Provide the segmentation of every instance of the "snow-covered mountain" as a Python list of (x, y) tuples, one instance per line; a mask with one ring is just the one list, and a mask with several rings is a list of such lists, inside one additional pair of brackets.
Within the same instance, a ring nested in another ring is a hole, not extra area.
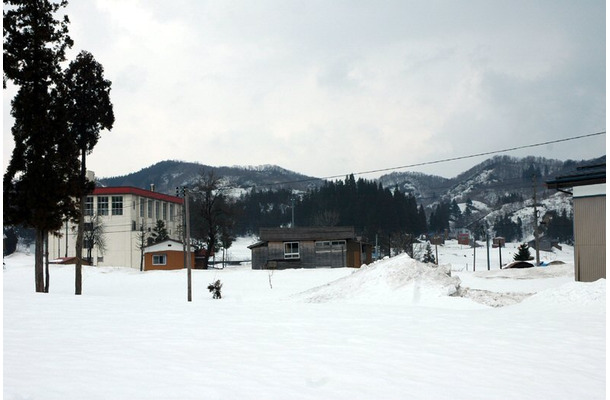
[[(461, 228), (470, 222), (485, 219), (491, 224), (497, 218), (505, 215), (516, 221), (520, 218), (525, 227), (533, 223), (533, 195), (535, 187), (541, 218), (548, 211), (556, 211), (560, 214), (565, 208), (570, 214), (572, 207), (570, 196), (545, 188), (545, 182), (558, 176), (569, 173), (581, 165), (605, 163), (605, 156), (593, 160), (573, 161), (564, 161), (534, 157), (519, 158), (506, 156), (497, 156), (486, 160), (451, 179), (417, 172), (394, 172), (380, 177), (378, 181), (385, 187), (414, 195), (418, 204), (423, 204), (429, 214), (441, 202), (450, 203), (455, 201), (464, 213), (468, 201), (471, 213), (470, 221), (461, 221)], [(100, 179), (99, 184), (106, 186), (132, 186), (149, 188), (152, 183), (157, 191), (172, 194), (177, 186), (194, 184), (203, 171), (212, 171), (224, 179), (236, 197), (255, 187), (261, 189), (277, 189), (282, 188), (302, 192), (321, 185), (323, 180), (307, 176), (273, 165), (253, 166), (213, 167), (195, 163), (175, 161), (162, 161), (137, 172), (119, 177)]]
[(194, 184), (203, 172), (213, 171), (215, 175), (221, 177), (229, 187), (234, 188), (233, 192), (237, 195), (254, 187), (265, 188), (289, 188), (301, 191), (320, 185), (322, 181), (314, 178), (273, 165), (251, 166), (227, 166), (215, 167), (197, 163), (169, 160), (160, 162), (136, 172), (122, 176), (98, 179), (101, 186), (133, 186), (149, 189), (153, 184), (156, 191), (164, 193), (173, 194), (177, 186), (189, 186)]

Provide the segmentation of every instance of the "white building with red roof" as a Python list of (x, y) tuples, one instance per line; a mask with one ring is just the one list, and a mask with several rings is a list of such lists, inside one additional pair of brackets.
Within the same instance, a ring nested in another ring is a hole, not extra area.
[[(122, 266), (134, 268), (140, 268), (141, 252), (139, 248), (139, 235), (142, 230), (149, 232), (153, 230), (159, 220), (163, 221), (170, 239), (180, 240), (181, 232), (183, 198), (134, 187), (98, 187), (86, 199), (84, 212), (86, 229), (96, 215), (103, 226), (105, 246), (105, 252), (96, 247), (93, 247), (91, 265), (108, 266)], [(61, 232), (61, 237), (49, 235), (49, 258), (75, 257), (76, 226), (69, 222)], [(87, 250), (84, 245), (82, 258), (86, 260)]]

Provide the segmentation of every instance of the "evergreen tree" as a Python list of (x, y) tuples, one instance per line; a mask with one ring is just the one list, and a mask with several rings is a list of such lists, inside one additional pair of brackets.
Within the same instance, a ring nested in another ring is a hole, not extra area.
[(149, 245), (152, 244), (160, 243), (164, 241), (169, 239), (169, 235), (163, 220), (157, 220), (156, 224), (149, 238)]
[[(105, 79), (103, 75), (103, 67), (96, 61), (91, 53), (82, 50), (65, 71), (62, 88), (62, 95), (66, 109), (66, 115), (70, 134), (78, 146), (81, 156), (80, 178), (83, 192), (79, 202), (81, 211), (84, 208), (85, 196), (93, 190), (93, 185), (86, 181), (86, 155), (90, 153), (98, 141), (100, 130), (105, 129), (110, 130), (114, 123), (113, 107), (109, 97), (111, 82)], [(75, 294), (80, 295), (82, 291), (82, 278), (81, 259), (83, 240), (83, 218), (79, 218), (76, 245), (76, 283)]]
[(426, 249), (422, 259), (422, 262), (436, 264), (436, 260), (431, 247), (430, 243), (428, 242), (426, 245)]
[(549, 238), (556, 239), (560, 242), (567, 243), (573, 243), (573, 217), (566, 212), (564, 209), (559, 216), (556, 211), (550, 211), (548, 221), (546, 225), (546, 234)]
[(523, 243), (518, 247), (517, 252), (518, 253), (515, 253), (513, 257), (514, 261), (527, 261), (531, 259), (531, 255), (529, 249), (529, 247), (527, 243)]
[(75, 143), (67, 133), (65, 110), (58, 92), (58, 85), (61, 80), (61, 62), (65, 60), (65, 49), (72, 46), (72, 41), (68, 35), (68, 19), (65, 15), (61, 21), (54, 18), (56, 12), (67, 5), (66, 1), (57, 4), (44, 0), (33, 1), (21, 0), (5, 0), (3, 19), (4, 36), (3, 57), (4, 84), (11, 82), (18, 87), (17, 93), (11, 103), (11, 114), (15, 120), (12, 129), (15, 145), (3, 182), (4, 198), (4, 223), (35, 228), (36, 234), (35, 273), (35, 288), (37, 292), (45, 292), (49, 286), (44, 284), (43, 265), (43, 246), (46, 235), (61, 228), (65, 217), (78, 218), (78, 211), (74, 198), (80, 198), (81, 192), (78, 176), (78, 153)]
[(516, 223), (512, 221), (512, 219), (507, 215), (505, 214), (497, 217), (494, 223), (494, 229), (497, 235), (505, 238), (509, 242), (520, 240), (522, 236), (522, 221), (518, 218)]
[(461, 210), (460, 209), (455, 199), (454, 198), (451, 202), (450, 207), (450, 215), (453, 221), (459, 221), (462, 216)]

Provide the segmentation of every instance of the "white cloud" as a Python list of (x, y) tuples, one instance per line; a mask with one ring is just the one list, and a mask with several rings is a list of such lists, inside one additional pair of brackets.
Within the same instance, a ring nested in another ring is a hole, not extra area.
[[(103, 134), (88, 163), (102, 176), (128, 173), (163, 159), (182, 159), (216, 165), (276, 164), (308, 174), (323, 176), (396, 166), (508, 147), (520, 143), (566, 137), (605, 129), (605, 25), (603, 1), (580, 3), (545, 1), (495, 2), (472, 0), (465, 3), (405, 1), (372, 2), (210, 1), (99, 1), (92, 7), (69, 5), (76, 48), (89, 49), (104, 66), (108, 78), (113, 81), (112, 96), (117, 120), (112, 132)], [(557, 146), (546, 156), (585, 158), (601, 155), (599, 142), (584, 142), (576, 147)], [(454, 167), (441, 165), (427, 171), (448, 175), (457, 174)], [(7, 128), (5, 123), (5, 159)]]

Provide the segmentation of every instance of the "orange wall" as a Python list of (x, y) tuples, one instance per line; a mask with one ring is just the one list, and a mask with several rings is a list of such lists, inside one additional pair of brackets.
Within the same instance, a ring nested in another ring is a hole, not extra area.
[[(168, 270), (181, 269), (186, 267), (184, 264), (184, 253), (181, 251), (159, 251), (145, 254), (145, 258), (144, 263), (145, 263), (144, 270)], [(166, 254), (167, 259), (166, 265), (153, 265), (153, 255), (161, 255)], [(195, 266), (195, 257), (194, 253), (191, 253), (191, 267), (194, 268)]]

